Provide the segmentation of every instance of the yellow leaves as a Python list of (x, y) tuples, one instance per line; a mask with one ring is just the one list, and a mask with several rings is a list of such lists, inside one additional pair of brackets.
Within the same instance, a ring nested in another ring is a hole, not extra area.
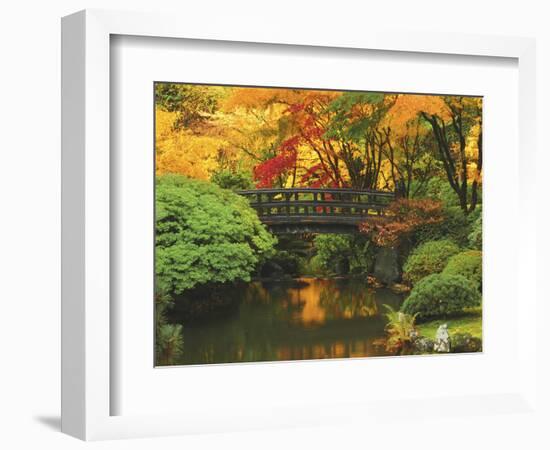
[(277, 121), (281, 114), (276, 112), (252, 114), (242, 109), (227, 113), (219, 111), (212, 115), (208, 123), (195, 130), (185, 129), (176, 130), (173, 126), (178, 114), (165, 111), (157, 107), (156, 112), (156, 174), (175, 173), (199, 179), (209, 179), (213, 172), (219, 169), (221, 164), (227, 166), (248, 169), (257, 164), (263, 150), (270, 147), (277, 138)]
[(241, 108), (248, 110), (253, 109), (264, 109), (270, 105), (278, 103), (287, 104), (291, 104), (297, 102), (300, 97), (300, 91), (290, 89), (260, 88), (253, 89), (249, 88), (233, 88), (230, 94), (225, 100), (221, 106), (222, 111), (230, 112), (236, 109)]
[(157, 108), (156, 113), (156, 174), (176, 173), (199, 179), (208, 179), (217, 166), (219, 153), (223, 150), (225, 141), (221, 138), (194, 134), (188, 130), (175, 131), (172, 126), (176, 117), (175, 113), (167, 112)]
[(172, 128), (176, 117), (176, 113), (170, 112), (165, 111), (157, 107), (155, 110), (155, 130), (156, 136), (157, 152), (161, 151), (165, 146), (165, 142), (171, 139), (173, 132)]
[(199, 179), (208, 179), (217, 167), (217, 157), (220, 146), (223, 142), (216, 138), (198, 137), (186, 132), (180, 132), (175, 138), (169, 141), (169, 147), (162, 150), (157, 153), (157, 164), (156, 168), (157, 174), (173, 173), (180, 174)]
[(481, 131), (481, 127), (479, 123), (476, 123), (471, 129), (466, 141), (465, 153), (468, 158), (477, 158), (478, 152), (478, 141), (479, 135)]
[(449, 96), (445, 97), (446, 102), (449, 107), (456, 110), (469, 111), (478, 115), (481, 116), (482, 102), (482, 98), (480, 97)]
[[(450, 133), (454, 133), (452, 118), (459, 116), (468, 117), (462, 132), (466, 137), (466, 152), (469, 178), (480, 179), (476, 163), (478, 153), (477, 142), (481, 127), (481, 98), (394, 93), (380, 94), (364, 93), (370, 100), (353, 102), (357, 97), (341, 91), (322, 91), (301, 89), (258, 88), (217, 86), (201, 86), (199, 90), (205, 99), (212, 99), (216, 106), (203, 111), (193, 125), (181, 121), (178, 130), (174, 126), (179, 114), (156, 108), (156, 155), (157, 173), (180, 173), (194, 178), (207, 179), (217, 170), (241, 170), (250, 173), (260, 164), (275, 157), (289, 139), (297, 139), (295, 146), (297, 164), (285, 182), (298, 183), (328, 182), (321, 176), (331, 176), (329, 181), (343, 184), (360, 180), (371, 169), (369, 158), (373, 159), (380, 169), (378, 184), (387, 187), (392, 187), (394, 178), (400, 179), (403, 175), (394, 171), (405, 165), (426, 166), (419, 157), (423, 155), (432, 159), (437, 157), (432, 125), (422, 119), (422, 114), (438, 117), (437, 123), (445, 124)], [(448, 145), (454, 158), (461, 151), (457, 139), (450, 138)], [(381, 150), (380, 163), (370, 152), (373, 148)], [(189, 107), (190, 100), (184, 99), (181, 106)]]
[(230, 112), (240, 108), (247, 110), (254, 109), (264, 110), (273, 105), (311, 104), (317, 101), (328, 103), (343, 93), (336, 91), (330, 91), (299, 89), (271, 88), (252, 88), (244, 87), (242, 88), (232, 88), (230, 93), (223, 102), (221, 106), (221, 111)]
[(468, 162), (467, 167), (468, 179), (475, 180), (479, 183), (483, 182), (482, 181), (482, 174), (478, 167), (477, 162), (479, 151), (478, 145), (478, 141), (479, 135), (481, 131), (481, 124), (479, 123), (472, 127), (468, 136), (466, 143), (465, 151)]
[(402, 136), (408, 134), (411, 126), (415, 126), (414, 122), (418, 120), (419, 115), (423, 112), (429, 115), (436, 115), (447, 121), (450, 117), (448, 108), (444, 101), (442, 96), (429, 95), (399, 94), (394, 104), (390, 109), (387, 115), (387, 124), (397, 135)]

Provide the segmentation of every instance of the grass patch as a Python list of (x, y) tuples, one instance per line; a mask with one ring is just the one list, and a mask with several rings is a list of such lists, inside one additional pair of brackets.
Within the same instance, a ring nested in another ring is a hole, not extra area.
[(482, 307), (477, 307), (475, 308), (471, 308), (465, 311), (464, 315), (457, 317), (435, 320), (417, 324), (416, 327), (421, 336), (422, 335), (433, 339), (439, 326), (447, 322), (450, 335), (451, 334), (460, 333), (469, 333), (473, 336), (480, 338), (482, 338)]

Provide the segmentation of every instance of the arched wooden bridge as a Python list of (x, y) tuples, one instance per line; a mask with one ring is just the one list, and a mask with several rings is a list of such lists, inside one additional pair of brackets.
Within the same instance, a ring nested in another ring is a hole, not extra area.
[(358, 232), (358, 224), (367, 221), (378, 221), (383, 220), (385, 208), (396, 198), (394, 192), (384, 191), (346, 189), (341, 188), (291, 188), (287, 189), (260, 189), (240, 191), (238, 193), (248, 198), (252, 207), (256, 210), (261, 221), (268, 226), (274, 234), (318, 233), (353, 233)]

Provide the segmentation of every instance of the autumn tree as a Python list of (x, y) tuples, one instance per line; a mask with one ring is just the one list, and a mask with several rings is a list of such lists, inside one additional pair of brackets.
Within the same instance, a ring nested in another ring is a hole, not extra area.
[(394, 190), (402, 197), (416, 197), (430, 178), (443, 176), (456, 195), (463, 210), (467, 213), (476, 207), (481, 179), (482, 158), (481, 99), (474, 98), (428, 95), (325, 91), (319, 90), (206, 86), (159, 83), (155, 86), (156, 104), (156, 157), (158, 174), (177, 173), (195, 178), (210, 179), (218, 172), (253, 178), (257, 187), (279, 186), (345, 187)]
[[(386, 163), (393, 188), (400, 196), (405, 198), (414, 197), (423, 189), (431, 177), (437, 173), (437, 167), (435, 155), (435, 143), (428, 124), (420, 114), (422, 108), (426, 105), (425, 96), (399, 94), (385, 116), (383, 130), (386, 137), (387, 145), (384, 149), (384, 155), (386, 159)], [(384, 171), (382, 175), (386, 185), (390, 184)]]
[(475, 209), (478, 202), (478, 188), (481, 180), (482, 160), (482, 114), (480, 98), (468, 97), (446, 96), (443, 100), (446, 106), (446, 117), (432, 112), (422, 111), (422, 116), (431, 126), (437, 145), (439, 157), (443, 164), (447, 178), (452, 188), (458, 197), (461, 209), (467, 214)]
[(387, 146), (387, 137), (384, 131), (382, 122), (385, 115), (394, 100), (392, 96), (387, 96), (377, 93), (350, 92), (343, 94), (330, 104), (330, 110), (335, 114), (324, 137), (332, 139), (339, 150), (339, 155), (346, 167), (350, 186), (359, 189), (378, 189), (384, 151)]
[(258, 187), (285, 186), (290, 175), (292, 175), (291, 186), (295, 185), (297, 172), (297, 157), (296, 140), (289, 139), (293, 132), (292, 125), (286, 115), (286, 109), (302, 95), (300, 90), (286, 89), (263, 89), (235, 88), (222, 104), (221, 111), (224, 115), (219, 114), (216, 119), (216, 125), (225, 130), (224, 135), (231, 146), (239, 150), (242, 156), (252, 164), (252, 172)]
[(375, 222), (367, 221), (359, 225), (360, 232), (368, 234), (375, 243), (382, 247), (396, 247), (421, 227), (433, 225), (440, 223), (444, 220), (442, 205), (439, 201), (428, 199), (406, 199), (402, 198), (391, 203), (387, 209), (386, 214), (386, 219), (382, 222)]
[(259, 168), (275, 168), (292, 172), (292, 183), (309, 186), (353, 187), (361, 189), (377, 189), (383, 156), (382, 149), (386, 145), (384, 133), (376, 126), (381, 122), (389, 103), (382, 94), (358, 93), (343, 93), (331, 91), (304, 91), (285, 111), (294, 133), (278, 147), (279, 153), (273, 157), (273, 163), (267, 162)]
[(180, 174), (194, 178), (206, 180), (210, 178), (212, 172), (216, 170), (219, 165), (220, 151), (225, 147), (226, 143), (223, 138), (203, 133), (198, 134), (188, 129), (174, 129), (174, 125), (177, 121), (177, 113), (167, 111), (157, 106), (155, 113), (156, 117), (155, 145), (156, 175), (171, 174)]
[(156, 106), (165, 111), (176, 113), (176, 119), (173, 124), (174, 129), (191, 128), (207, 121), (210, 116), (216, 111), (218, 102), (218, 97), (215, 90), (209, 86), (169, 83), (155, 83), (155, 102)]

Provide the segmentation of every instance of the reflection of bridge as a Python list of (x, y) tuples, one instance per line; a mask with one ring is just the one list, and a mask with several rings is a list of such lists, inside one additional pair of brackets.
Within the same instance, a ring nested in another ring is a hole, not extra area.
[(271, 231), (277, 234), (314, 233), (354, 233), (358, 231), (358, 224), (367, 221), (378, 221), (383, 220), (385, 208), (395, 199), (395, 193), (386, 191), (360, 190), (337, 188), (292, 188), (288, 189), (262, 189), (239, 191), (238, 193), (248, 198), (252, 207), (257, 211), (261, 221), (269, 227)]

